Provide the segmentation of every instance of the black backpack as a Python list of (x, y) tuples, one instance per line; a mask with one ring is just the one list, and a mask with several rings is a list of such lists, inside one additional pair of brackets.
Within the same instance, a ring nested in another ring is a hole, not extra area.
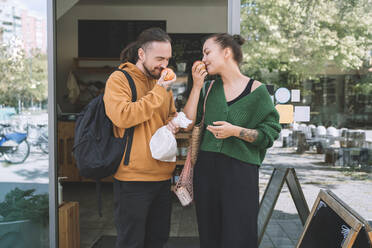
[[(125, 130), (123, 138), (116, 138), (113, 133), (113, 124), (106, 114), (103, 98), (103, 93), (90, 102), (77, 117), (75, 127), (75, 131), (73, 153), (80, 175), (97, 181), (97, 186), (99, 213), (101, 216), (101, 188), (100, 179), (113, 175), (117, 170), (123, 157), (125, 151), (124, 165), (129, 165), (130, 153), (133, 140), (134, 131), (134, 127)], [(136, 102), (137, 94), (135, 84), (129, 73), (124, 70), (115, 69), (124, 73), (129, 83), (132, 93), (132, 102)]]

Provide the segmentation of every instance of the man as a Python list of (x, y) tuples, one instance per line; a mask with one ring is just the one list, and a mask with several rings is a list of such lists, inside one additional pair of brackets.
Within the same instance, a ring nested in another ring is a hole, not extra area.
[(155, 131), (165, 125), (175, 134), (179, 129), (170, 121), (177, 115), (172, 94), (168, 87), (176, 80), (165, 81), (161, 71), (167, 66), (172, 54), (170, 37), (162, 30), (158, 28), (152, 28), (142, 32), (136, 42), (132, 43), (122, 51), (120, 69), (126, 70), (133, 79), (137, 90), (137, 102), (131, 102), (132, 93), (128, 82), (123, 73), (118, 71), (114, 72), (107, 80), (104, 97), (106, 113), (113, 123), (115, 136), (123, 137), (125, 129), (135, 127), (133, 142), (128, 166), (124, 165), (123, 160), (114, 176), (114, 203), (115, 211), (114, 215), (117, 232), (116, 248), (162, 248), (168, 239), (170, 228), (171, 202), (170, 179), (175, 167), (175, 163), (162, 162), (152, 158), (149, 146), (150, 140)]

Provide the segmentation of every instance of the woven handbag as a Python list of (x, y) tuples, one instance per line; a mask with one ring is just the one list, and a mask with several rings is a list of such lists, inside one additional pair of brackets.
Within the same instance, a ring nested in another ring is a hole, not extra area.
[(193, 200), (193, 170), (197, 157), (200, 144), (201, 137), (204, 125), (204, 120), (206, 100), (210, 90), (214, 82), (213, 80), (209, 87), (204, 100), (202, 121), (198, 125), (194, 126), (186, 159), (185, 164), (180, 175), (179, 179), (174, 188), (174, 191), (183, 206), (189, 205)]

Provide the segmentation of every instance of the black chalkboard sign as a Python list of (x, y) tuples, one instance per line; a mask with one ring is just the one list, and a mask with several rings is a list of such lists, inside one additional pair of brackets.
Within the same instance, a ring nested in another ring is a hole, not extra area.
[(298, 214), (304, 226), (309, 215), (309, 209), (294, 168), (285, 168), (285, 165), (279, 165), (278, 168), (274, 168), (268, 184), (266, 188), (263, 196), (260, 203), (258, 217), (258, 243), (260, 244), (262, 240), (265, 233), (266, 228), (269, 222), (280, 194), (285, 183), (286, 183), (296, 207)]
[(353, 248), (371, 248), (372, 246), (372, 236), (371, 232), (368, 232), (366, 226), (363, 226), (363, 227), (359, 233), (352, 247)]
[(153, 27), (159, 27), (166, 31), (166, 21), (156, 20), (157, 21), (123, 20), (78, 20), (78, 56), (81, 58), (119, 58), (121, 50), (130, 43), (136, 40), (139, 34), (145, 29)]
[(318, 205), (311, 222), (308, 228), (309, 235), (305, 236), (300, 247), (341, 247), (346, 240), (351, 228), (338, 214), (323, 201), (321, 200)]
[(344, 202), (334, 194), (330, 191), (326, 191), (333, 199), (337, 200), (340, 204), (346, 208), (348, 212), (349, 212), (361, 222), (363, 223), (363, 226), (359, 232), (354, 243), (353, 242), (352, 248), (372, 248), (372, 228), (370, 224), (361, 216)]
[(273, 171), (268, 184), (264, 192), (264, 194), (260, 202), (259, 208), (258, 219), (258, 243), (260, 244), (264, 235), (267, 226), (274, 210), (277, 201), (284, 184), (286, 177), (289, 171), (285, 169), (276, 169), (276, 167)]
[[(321, 190), (315, 202), (312, 210), (305, 225), (305, 228), (296, 247), (299, 248), (325, 248), (336, 247), (349, 248), (354, 247), (353, 245), (363, 227), (363, 222), (358, 219), (349, 209), (351, 209), (347, 205), (338, 201), (330, 191), (325, 191)], [(368, 243), (362, 247), (369, 248)]]

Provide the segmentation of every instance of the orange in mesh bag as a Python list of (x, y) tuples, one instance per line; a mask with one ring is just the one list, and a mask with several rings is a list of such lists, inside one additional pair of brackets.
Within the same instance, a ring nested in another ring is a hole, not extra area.
[(174, 191), (180, 201), (182, 206), (186, 206), (190, 204), (193, 200), (193, 166), (191, 162), (191, 147), (189, 147), (184, 167), (179, 177), (179, 179), (174, 188)]

